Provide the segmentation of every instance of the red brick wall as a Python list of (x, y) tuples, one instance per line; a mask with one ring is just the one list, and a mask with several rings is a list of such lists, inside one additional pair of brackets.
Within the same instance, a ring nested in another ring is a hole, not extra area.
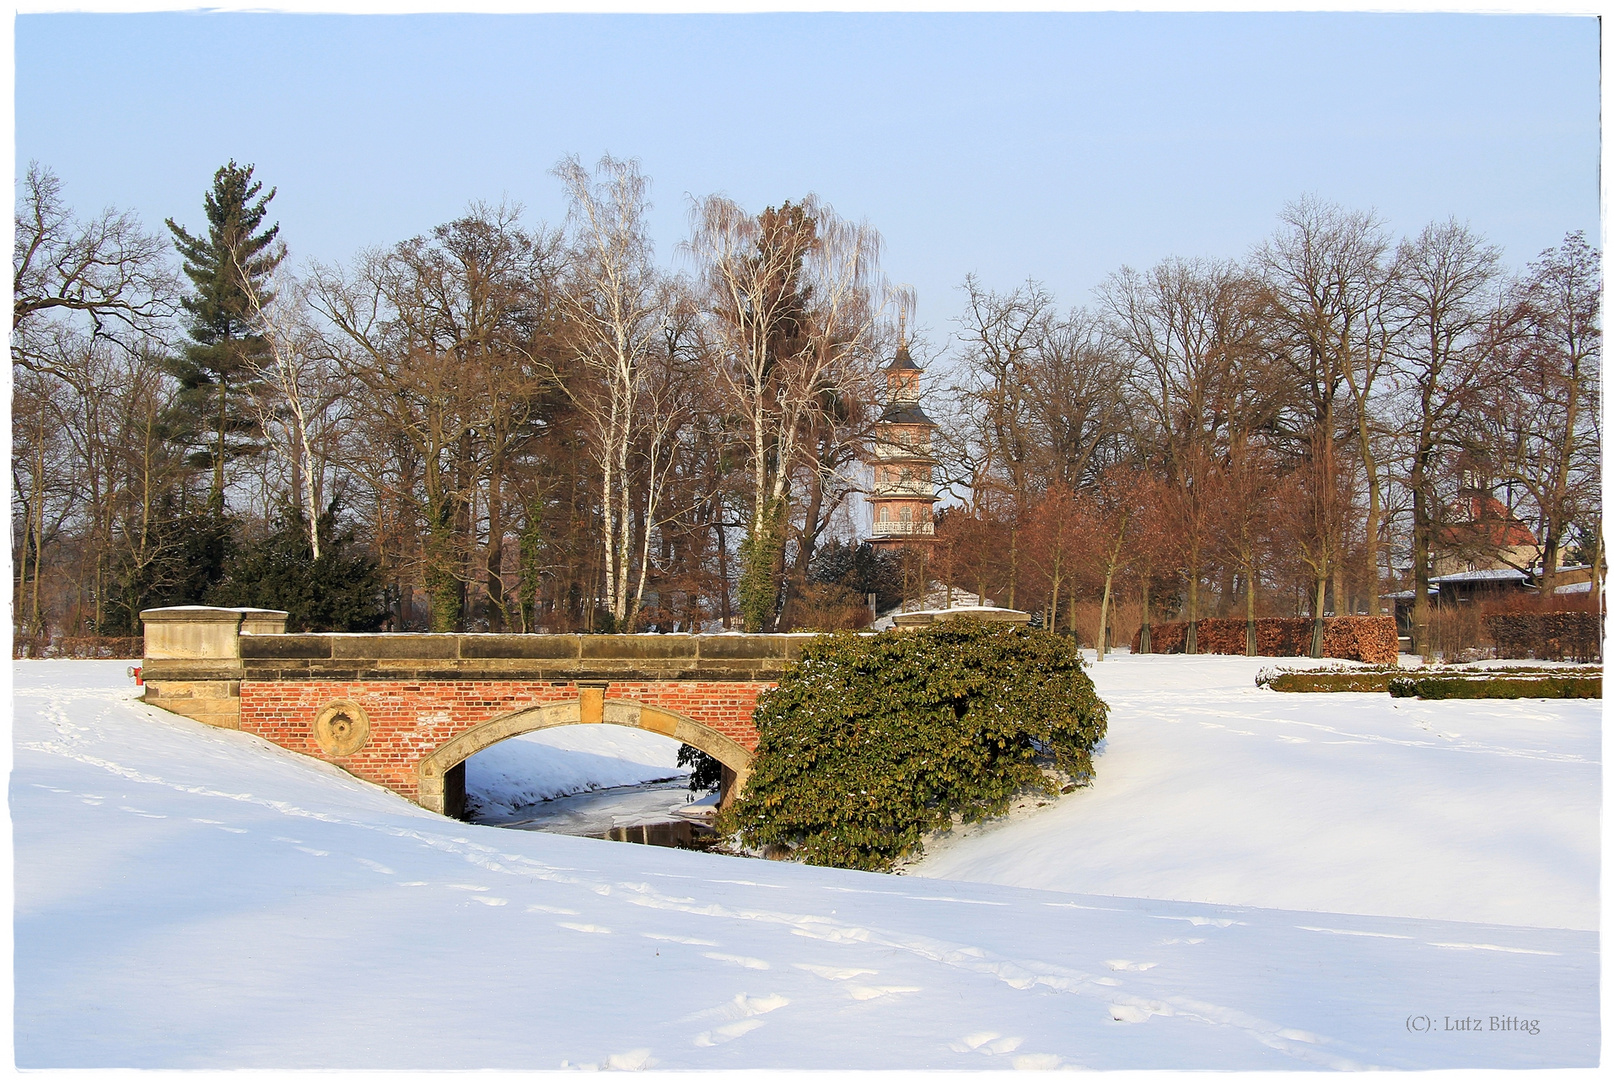
[[(570, 682), (497, 680), (479, 681), (304, 681), (243, 681), (240, 687), (240, 728), (289, 749), (338, 764), (348, 771), (412, 799), (418, 798), (418, 763), (446, 742), (479, 723), (529, 707), (579, 699), (578, 687)], [(759, 694), (776, 684), (761, 682), (638, 681), (610, 683), (604, 694), (608, 700), (630, 700), (676, 713), (720, 733), (754, 752), (758, 737), (751, 720)], [(367, 743), (349, 758), (329, 757), (314, 739), (313, 722), (321, 707), (335, 699), (351, 700), (362, 707), (371, 726)]]

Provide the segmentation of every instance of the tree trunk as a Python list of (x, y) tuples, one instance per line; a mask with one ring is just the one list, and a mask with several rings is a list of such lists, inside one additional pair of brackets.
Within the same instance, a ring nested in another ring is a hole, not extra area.
[(1196, 547), (1190, 552), (1188, 590), (1188, 620), (1186, 629), (1184, 650), (1186, 654), (1192, 655), (1197, 654), (1198, 590), (1199, 582), (1199, 553)]
[(1017, 562), (1018, 554), (1018, 531), (1017, 526), (1011, 525), (1010, 534), (1008, 597), (1008, 609), (1016, 609)]
[(224, 473), (225, 439), (227, 419), (227, 379), (221, 377), (218, 384), (219, 405), (218, 426), (216, 434), (214, 467), (212, 483), (209, 494), (208, 507), (211, 512), (220, 513), (224, 510)]
[(1412, 542), (1413, 584), (1412, 634), (1415, 647), (1425, 661), (1432, 660), (1434, 654), (1429, 629), (1429, 605), (1428, 601), (1430, 540), (1432, 531), (1421, 471), (1415, 467), (1413, 478), (1413, 519)]
[(1150, 627), (1150, 599), (1148, 581), (1148, 568), (1146, 567), (1143, 575), (1142, 592), (1142, 621), (1139, 637), (1139, 648), (1140, 654), (1150, 654), (1152, 645)]
[[(1597, 615), (1600, 626), (1605, 618), (1603, 602), (1604, 584), (1603, 564), (1604, 560), (1604, 546), (1600, 519), (1595, 522), (1593, 553), (1591, 564), (1591, 588), (1593, 603), (1593, 610)], [(1599, 662), (1603, 660), (1603, 636), (1600, 632), (1597, 636)]]
[(1538, 585), (1539, 595), (1549, 599), (1555, 595), (1560, 543), (1560, 527), (1557, 521), (1550, 517), (1544, 522), (1542, 552), (1542, 568)]
[(441, 497), (428, 504), (428, 524), (425, 542), (423, 577), (430, 605), (429, 624), (432, 632), (451, 633), (460, 630), (461, 606), (461, 585), (454, 570), (455, 513), (445, 498)]
[(1313, 610), (1313, 624), (1309, 655), (1313, 658), (1321, 658), (1323, 649), (1324, 625), (1324, 605), (1328, 579), (1327, 574), (1320, 572), (1315, 575), (1315, 594)]
[(1247, 567), (1245, 578), (1245, 647), (1246, 655), (1252, 657), (1258, 655), (1258, 645), (1256, 621), (1256, 612), (1257, 608), (1254, 576)]
[(731, 620), (732, 616), (729, 583), (730, 572), (726, 541), (726, 530), (720, 519), (714, 525), (717, 532), (717, 538), (719, 569), (719, 601), (721, 624), (724, 630), (731, 629)]
[(1365, 523), (1364, 550), (1366, 601), (1367, 613), (1371, 616), (1381, 615), (1378, 530), (1380, 526), (1381, 508), (1381, 494), (1376, 461), (1366, 446), (1366, 435), (1364, 434), (1363, 464), (1367, 479), (1368, 493), (1368, 509)]
[(1107, 649), (1108, 619), (1112, 593), (1113, 567), (1107, 568), (1101, 600), (1100, 615), (1098, 630), (1098, 639), (1096, 645), (1096, 660), (1103, 661)]
[(485, 550), (485, 585), (488, 601), (489, 631), (496, 633), (504, 632), (508, 623), (502, 575), (504, 536), (501, 483), (502, 461), (497, 454), (490, 468), (487, 511), (488, 532)]

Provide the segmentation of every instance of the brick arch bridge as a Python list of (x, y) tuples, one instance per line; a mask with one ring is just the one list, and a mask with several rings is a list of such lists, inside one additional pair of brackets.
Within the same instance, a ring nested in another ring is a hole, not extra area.
[(464, 761), (483, 748), (527, 732), (560, 725), (610, 723), (653, 732), (703, 750), (723, 764), (723, 803), (744, 787), (758, 738), (751, 718), (758, 697), (799, 653), (802, 636), (367, 634), (284, 634), (285, 613), (252, 609), (188, 607), (145, 610), (145, 701), (210, 724), (250, 732), (295, 752), (325, 760), (442, 814), (464, 813)]

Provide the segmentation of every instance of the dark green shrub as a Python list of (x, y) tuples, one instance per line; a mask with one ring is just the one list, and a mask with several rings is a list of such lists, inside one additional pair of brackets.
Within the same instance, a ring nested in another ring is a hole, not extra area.
[(383, 585), (377, 560), (361, 550), (351, 531), (340, 527), (334, 506), (320, 518), (321, 555), (315, 559), (303, 516), (295, 509), (286, 512), (262, 540), (236, 545), (226, 563), (224, 579), (210, 590), (207, 602), (225, 606), (249, 606), (288, 611), (287, 629), (291, 632), (318, 631), (364, 632), (376, 629), (384, 616)]
[(849, 541), (831, 540), (818, 547), (808, 567), (807, 582), (838, 585), (856, 594), (858, 603), (865, 603), (866, 593), (877, 593), (877, 608), (885, 610), (898, 605), (903, 598), (903, 571), (900, 551), (880, 550), (865, 542), (855, 544)]
[(723, 766), (720, 762), (696, 748), (682, 743), (677, 752), (676, 764), (680, 767), (689, 767), (691, 771), (688, 786), (691, 791), (701, 792), (718, 790), (722, 782)]
[(744, 795), (718, 825), (754, 846), (782, 845), (807, 863), (885, 870), (895, 858), (920, 852), (926, 831), (1001, 813), (1021, 791), (1055, 792), (1063, 784), (1091, 779), (1091, 748), (1105, 735), (1107, 715), (1071, 639), (1021, 627), (956, 620), (914, 630), (870, 635), (842, 633), (821, 637), (804, 646), (802, 658), (760, 701), (754, 718), (761, 739)]

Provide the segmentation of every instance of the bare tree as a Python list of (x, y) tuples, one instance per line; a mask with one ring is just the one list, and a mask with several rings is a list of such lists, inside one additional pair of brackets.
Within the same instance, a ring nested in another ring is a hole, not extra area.
[(384, 456), (354, 464), (376, 488), (388, 488), (416, 507), (424, 524), (420, 571), (430, 599), (432, 629), (447, 632), (462, 627), (472, 575), (477, 504), (483, 483), (499, 469), (510, 438), (519, 433), (553, 371), (537, 350), (542, 313), (537, 308), (533, 284), (552, 274), (553, 243), (519, 227), (519, 207), (476, 205), (465, 216), (387, 251), (368, 253), (348, 275), (328, 268), (316, 272), (312, 304), (352, 346), (349, 375), (362, 386), (362, 416), (372, 427), (372, 445), (404, 454), (403, 469), (393, 469)]
[[(111, 208), (81, 220), (65, 203), (57, 176), (33, 162), (22, 181), (14, 219), (12, 364), (14, 377), (13, 498), (20, 534), (16, 545), (17, 615), (27, 629), (37, 633), (68, 611), (52, 607), (42, 590), (51, 558), (67, 576), (61, 602), (78, 596), (78, 618), (106, 627), (115, 553), (114, 523), (122, 497), (113, 462), (129, 450), (128, 432), (117, 433), (107, 427), (127, 397), (149, 389), (164, 409), (172, 400), (156, 354), (177, 305), (178, 288), (164, 240), (146, 232), (133, 214)], [(63, 559), (79, 563), (71, 572)], [(69, 539), (58, 550), (56, 537)]]
[(48, 332), (41, 342), (41, 325), (56, 317), (84, 320), (91, 338), (110, 338), (133, 350), (141, 336), (152, 332), (176, 311), (177, 282), (167, 261), (168, 244), (143, 229), (132, 213), (108, 208), (92, 219), (79, 220), (62, 200), (60, 180), (51, 172), (32, 161), (25, 176), (15, 216), (12, 356), (14, 364), (48, 364)]
[(339, 407), (346, 396), (337, 364), (338, 356), (310, 315), (309, 284), (278, 268), (267, 290), (261, 289), (243, 272), (244, 291), (255, 327), (268, 346), (266, 356), (249, 361), (257, 426), (263, 432), (273, 455), (286, 463), (290, 496), (300, 510), (314, 559), (321, 558), (320, 521), (325, 508), (330, 464), (327, 454), (316, 452), (316, 447), (327, 448), (346, 419)]
[(1137, 382), (1134, 390), (1140, 405), (1136, 436), (1171, 482), (1182, 541), (1187, 594), (1187, 652), (1196, 652), (1201, 582), (1210, 545), (1220, 451), (1242, 390), (1249, 385), (1248, 369), (1259, 348), (1257, 315), (1259, 294), (1253, 282), (1234, 264), (1170, 259), (1143, 274), (1128, 267), (1111, 276), (1099, 290), (1118, 341), (1137, 358)]
[(1051, 334), (1050, 325), (1057, 319), (1053, 297), (1040, 284), (1029, 281), (1004, 295), (986, 289), (971, 274), (963, 282), (968, 304), (960, 319), (965, 381), (956, 388), (967, 422), (974, 460), (970, 486), (983, 492), (995, 487), (1009, 498), (1016, 514), (1023, 513), (1042, 484), (1038, 455), (1035, 390), (1039, 350)]
[[(1317, 482), (1305, 485), (1309, 492), (1337, 492), (1346, 473), (1339, 459), (1340, 444), (1347, 439), (1340, 391), (1347, 390), (1355, 415), (1354, 446), (1363, 463), (1369, 498), (1366, 526), (1370, 611), (1377, 612), (1377, 530), (1381, 500), (1369, 398), (1383, 362), (1383, 353), (1372, 350), (1373, 319), (1382, 304), (1386, 277), (1382, 262), (1390, 242), (1373, 214), (1351, 213), (1309, 196), (1284, 207), (1279, 229), (1254, 255), (1271, 305), (1269, 338), (1287, 365), (1299, 393), (1301, 438)], [(1348, 522), (1347, 507), (1331, 497), (1315, 503), (1309, 520), (1321, 532), (1306, 544), (1318, 591), (1324, 590), (1331, 575), (1340, 582)], [(1313, 654), (1321, 652), (1322, 598), (1314, 606)], [(1345, 597), (1335, 595), (1336, 610), (1343, 610)]]
[(82, 479), (74, 465), (71, 414), (74, 409), (74, 398), (64, 380), (24, 368), (13, 373), (11, 462), (14, 527), (13, 556), (15, 579), (13, 610), (18, 633), (33, 636), (45, 634), (47, 619), (41, 596), (45, 553), (76, 506), (78, 483)]
[(1557, 248), (1543, 252), (1519, 287), (1519, 333), (1512, 338), (1506, 378), (1481, 401), (1494, 433), (1494, 479), (1509, 488), (1522, 488), (1538, 522), (1540, 586), (1543, 595), (1552, 596), (1565, 539), (1579, 520), (1599, 515), (1599, 470), (1601, 455), (1598, 409), (1600, 382), (1600, 254), (1575, 232)]
[(1095, 472), (1116, 459), (1115, 437), (1125, 428), (1129, 354), (1115, 347), (1103, 322), (1079, 308), (1061, 317), (1050, 292), (1031, 280), (1004, 294), (986, 289), (971, 275), (964, 280), (967, 307), (960, 320), (962, 382), (953, 388), (959, 411), (953, 458), (973, 500), (998, 504), (1008, 523), (1008, 602), (1014, 606), (1018, 582), (1020, 520), (1043, 490), (1055, 480), (1073, 488), (1089, 482)]
[(1413, 636), (1416, 647), (1427, 657), (1432, 656), (1428, 598), (1431, 550), (1442, 509), (1439, 490), (1444, 455), (1459, 449), (1493, 369), (1483, 362), (1497, 312), (1498, 251), (1464, 226), (1450, 221), (1426, 226), (1416, 239), (1403, 240), (1396, 257), (1401, 272), (1395, 289), (1399, 330), (1394, 350), (1399, 429), (1404, 433), (1400, 479), (1411, 495), (1411, 551), (1413, 575)]
[(1129, 402), (1125, 393), (1134, 376), (1128, 364), (1132, 357), (1113, 341), (1105, 321), (1079, 307), (1049, 324), (1030, 369), (1031, 405), (1039, 441), (1050, 459), (1042, 466), (1047, 475), (1058, 477), (1073, 488), (1095, 482), (1104, 469), (1131, 453), (1126, 438)]
[(1225, 492), (1218, 523), (1222, 553), (1226, 563), (1241, 579), (1244, 605), (1246, 655), (1257, 655), (1256, 623), (1263, 570), (1270, 556), (1278, 470), (1274, 455), (1269, 447), (1237, 433), (1229, 441), (1225, 472)]

